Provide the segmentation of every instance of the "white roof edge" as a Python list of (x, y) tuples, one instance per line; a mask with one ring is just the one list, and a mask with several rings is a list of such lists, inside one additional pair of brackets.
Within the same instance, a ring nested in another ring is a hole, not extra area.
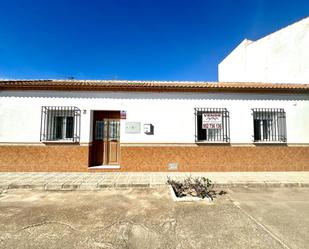
[(218, 65), (219, 67), (221, 63), (222, 63), (236, 51), (242, 48), (246, 47), (251, 44), (255, 42), (255, 41), (247, 39), (246, 37), (245, 39), (240, 42), (229, 54), (225, 57), (224, 58)]

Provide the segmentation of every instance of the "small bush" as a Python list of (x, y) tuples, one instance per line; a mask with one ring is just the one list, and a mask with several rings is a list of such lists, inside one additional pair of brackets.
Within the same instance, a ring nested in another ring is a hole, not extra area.
[(215, 195), (215, 191), (212, 190), (213, 186), (213, 185), (210, 179), (203, 177), (198, 177), (194, 178), (190, 176), (181, 181), (174, 180), (168, 177), (167, 184), (171, 185), (174, 190), (177, 197), (192, 196), (203, 198), (208, 197), (210, 197), (212, 200)]

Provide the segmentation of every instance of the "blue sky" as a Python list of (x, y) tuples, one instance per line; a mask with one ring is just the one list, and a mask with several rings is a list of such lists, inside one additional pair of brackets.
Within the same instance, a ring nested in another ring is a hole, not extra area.
[(90, 0), (86, 1), (72, 0), (35, 1), (19, 0), (0, 0), (0, 78), (15, 78), (22, 79), (47, 78), (60, 79), (71, 76), (77, 79), (117, 79), (140, 80), (188, 80), (217, 81), (217, 65), (234, 48), (245, 38), (255, 40), (286, 26), (309, 15), (309, 0), (295, 0), (291, 1), (279, 0), (179, 0), (175, 1), (147, 0), (122, 0)]

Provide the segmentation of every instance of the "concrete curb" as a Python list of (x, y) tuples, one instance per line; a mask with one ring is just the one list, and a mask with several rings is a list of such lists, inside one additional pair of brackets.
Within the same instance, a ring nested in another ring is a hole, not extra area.
[(211, 198), (207, 197), (206, 197), (203, 199), (199, 197), (177, 197), (174, 190), (170, 184), (169, 187), (169, 188), (171, 195), (170, 195), (173, 201), (176, 202), (203, 202), (209, 205), (212, 204), (213, 204), (213, 200)]
[[(14, 183), (6, 184), (4, 183), (0, 184), (0, 189), (31, 189), (35, 190), (58, 191), (89, 191), (111, 189), (139, 188), (154, 188), (168, 186), (164, 183), (128, 183), (106, 182), (108, 183), (101, 182), (97, 183), (93, 182), (73, 183), (52, 182), (48, 183)], [(214, 188), (231, 188), (246, 187), (259, 188), (263, 187), (270, 188), (293, 187), (309, 187), (309, 183), (305, 182), (214, 182)]]
[(217, 182), (219, 183), (214, 183), (214, 187), (217, 188), (224, 188), (243, 187), (250, 187), (254, 188), (265, 187), (273, 188), (288, 187), (309, 187), (309, 183), (295, 182), (228, 182), (230, 183), (222, 182), (224, 183)]

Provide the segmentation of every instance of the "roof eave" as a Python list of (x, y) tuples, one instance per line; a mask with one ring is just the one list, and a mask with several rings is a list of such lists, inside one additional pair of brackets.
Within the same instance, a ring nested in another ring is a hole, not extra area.
[(131, 92), (129, 91), (138, 92), (187, 92), (219, 92), (230, 93), (228, 92), (237, 93), (298, 93), (309, 94), (309, 88), (305, 87), (304, 88), (294, 87), (296, 88), (291, 87), (287, 88), (281, 87), (245, 87), (247, 86), (239, 87), (213, 86), (172, 86), (163, 86), (154, 85), (156, 86), (134, 85), (130, 86), (126, 85), (125, 86), (117, 85), (113, 86), (99, 85), (62, 85), (46, 84), (39, 85), (41, 84), (31, 85), (0, 85), (0, 90), (20, 90), (24, 91), (35, 90), (62, 91), (120, 91)]

